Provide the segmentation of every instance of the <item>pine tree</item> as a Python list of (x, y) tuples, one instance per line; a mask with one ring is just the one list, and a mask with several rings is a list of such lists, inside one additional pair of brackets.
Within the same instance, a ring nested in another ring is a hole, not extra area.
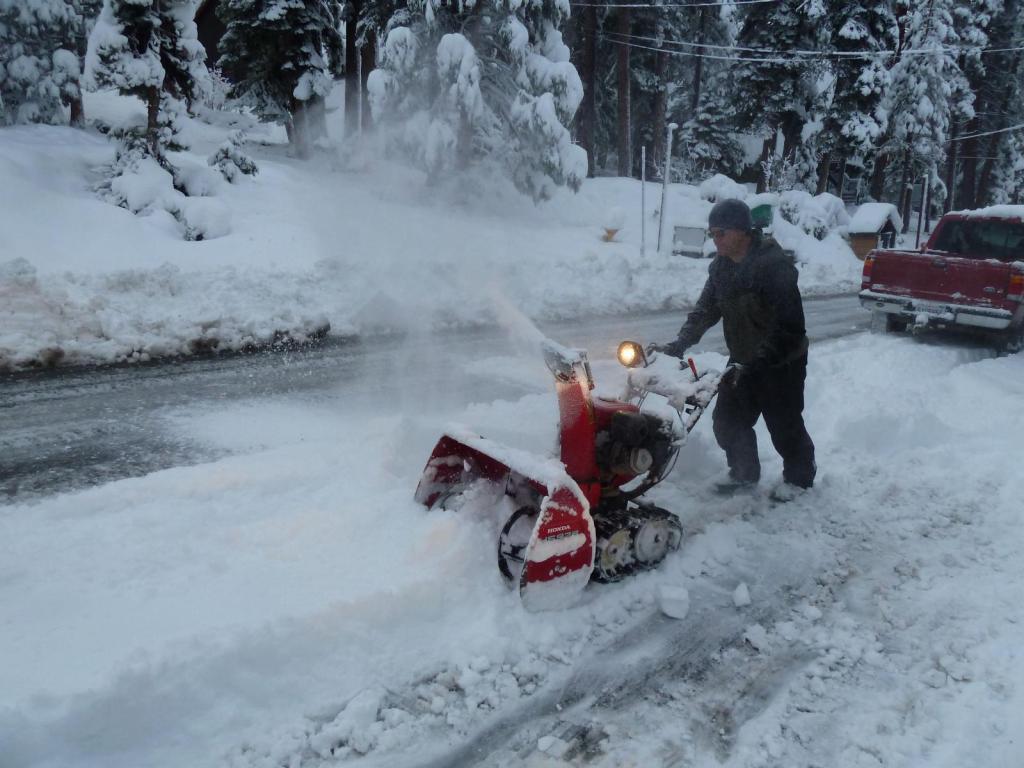
[(263, 119), (284, 123), (292, 144), (301, 155), (305, 155), (316, 136), (323, 131), (321, 112), (322, 101), (333, 87), (333, 77), (342, 70), (342, 40), (339, 32), (340, 6), (331, 0), (227, 0), (219, 5), (218, 14), (228, 27), (219, 47), (221, 55), (217, 65), (234, 77), (236, 83), (231, 95), (254, 108)]
[[(879, 0), (866, 1), (830, 0), (830, 10), (832, 50), (837, 54), (831, 63), (834, 86), (832, 98), (825, 115), (823, 130), (823, 147), (826, 151), (822, 163), (826, 174), (830, 160), (867, 159), (873, 155), (887, 128), (887, 116), (881, 108), (882, 99), (890, 83), (890, 62), (884, 52), (895, 50), (898, 43), (897, 21), (892, 3)], [(863, 56), (877, 51), (877, 56)]]
[(146, 140), (153, 157), (164, 159), (165, 150), (174, 146), (178, 123), (186, 103), (194, 97), (197, 80), (205, 74), (205, 53), (198, 39), (191, 0), (105, 0), (100, 16), (90, 36), (86, 70), (95, 86), (116, 88), (121, 94), (140, 97), (147, 106)]
[[(991, 188), (986, 202), (990, 204), (1024, 204), (1024, 140), (1019, 135), (1009, 134), (1003, 140), (1003, 147), (999, 157), (993, 167)], [(1024, 110), (1018, 110), (1016, 114), (1019, 122), (1024, 114)]]
[(582, 84), (558, 29), (568, 14), (568, 2), (524, 4), (514, 8), (498, 0), (482, 0), (474, 5), (458, 7), (429, 0), (405, 10), (389, 25), (380, 67), (370, 74), (368, 87), (376, 121), (385, 121), (393, 142), (416, 160), (434, 180), (485, 161), (500, 166), (520, 190), (538, 200), (548, 198), (559, 185), (577, 189), (588, 171), (585, 152), (573, 143), (567, 127), (582, 99)]
[(902, 202), (904, 226), (909, 227), (909, 185), (923, 175), (930, 179), (938, 178), (938, 169), (946, 153), (951, 117), (954, 113), (973, 115), (972, 97), (956, 56), (959, 39), (953, 26), (952, 0), (928, 0), (923, 3), (914, 3), (904, 9), (900, 22), (905, 31), (904, 51), (892, 71), (892, 84), (883, 101), (883, 107), (890, 116), (889, 136), (886, 149), (899, 160), (899, 184), (894, 193)]
[(806, 124), (814, 119), (814, 112), (822, 108), (819, 84), (826, 67), (822, 58), (787, 52), (828, 50), (825, 35), (825, 9), (820, 0), (783, 0), (776, 4), (751, 4), (743, 14), (736, 46), (748, 49), (739, 53), (740, 63), (734, 66), (732, 96), (739, 128), (766, 136), (765, 153), (774, 146), (776, 130), (783, 134), (783, 155), (791, 160), (796, 156)]
[(70, 44), (77, 19), (74, 7), (63, 0), (0, 0), (0, 125), (28, 122), (58, 124), (67, 122), (65, 107), (80, 98), (80, 72), (78, 59)]
[[(974, 115), (953, 115), (953, 131), (969, 138), (952, 144), (953, 165), (960, 167), (959, 181), (948, 179), (949, 184), (955, 188), (956, 206), (970, 208), (984, 203), (991, 196), (993, 174), (1002, 152), (1006, 135), (998, 132), (1007, 125), (1007, 115), (1012, 112), (1020, 93), (1021, 51), (1012, 49), (1019, 46), (1024, 38), (1023, 4), (1017, 0), (971, 0), (957, 8), (954, 14), (954, 23), (963, 48), (962, 65), (974, 103)], [(983, 55), (982, 50), (990, 47), (996, 49)]]
[(692, 41), (697, 45), (681, 47), (681, 51), (690, 55), (679, 58), (680, 86), (673, 89), (670, 101), (670, 113), (673, 121), (680, 125), (679, 139), (680, 153), (691, 181), (700, 181), (718, 172), (734, 178), (742, 173), (743, 150), (732, 135), (736, 120), (731, 94), (734, 62), (724, 60), (725, 47), (732, 43), (731, 20), (714, 8), (699, 6), (688, 9), (680, 30), (684, 40)]

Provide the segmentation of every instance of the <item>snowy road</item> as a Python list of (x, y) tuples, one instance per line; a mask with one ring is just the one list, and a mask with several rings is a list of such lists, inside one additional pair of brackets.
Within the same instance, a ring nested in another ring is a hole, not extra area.
[[(505, 329), (495, 328), (450, 335), (440, 343), (434, 338), (384, 339), (363, 344), (334, 340), (310, 350), (61, 372), (46, 372), (0, 377), (0, 501), (32, 497), (94, 485), (215, 458), (218, 454), (180, 434), (172, 425), (178, 413), (216, 408), (218, 404), (265, 399), (340, 403), (351, 412), (382, 412), (406, 406), (414, 391), (431, 393), (431, 408), (442, 411), (461, 409), (469, 403), (522, 395), (526, 390), (518, 381), (493, 378), (480, 372), (451, 386), (451, 372), (467, 361), (504, 354), (516, 346)], [(592, 359), (610, 358), (621, 339), (669, 340), (682, 324), (683, 312), (668, 312), (634, 317), (601, 318), (552, 325), (542, 330), (559, 342), (588, 349)], [(808, 330), (812, 340), (828, 339), (867, 329), (868, 315), (853, 296), (805, 299)], [(719, 326), (704, 338), (701, 349), (725, 351)]]
[[(68, 492), (18, 495), (0, 508), (0, 765), (37, 768), (459, 768), (682, 768), (764, 768), (833, 765), (854, 768), (1020, 768), (1024, 754), (1017, 734), (1024, 703), (1020, 634), (1024, 580), (1019, 482), (1024, 355), (996, 358), (985, 348), (898, 336), (846, 333), (849, 320), (818, 324), (816, 334), (843, 336), (815, 344), (806, 392), (808, 427), (818, 447), (819, 478), (810, 494), (779, 508), (766, 495), (782, 466), (758, 425), (765, 482), (751, 496), (711, 497), (706, 488), (724, 462), (706, 421), (696, 426), (671, 477), (650, 492), (651, 502), (680, 513), (685, 545), (659, 568), (614, 585), (593, 585), (566, 611), (528, 614), (497, 576), (493, 555), (499, 516), (423, 509), (410, 498), (427, 453), (450, 420), (527, 451), (550, 452), (557, 414), (548, 374), (536, 354), (493, 332), (389, 343), (367, 350), (335, 345), (306, 356), (231, 359), (80, 375), (50, 410), (25, 387), (2, 418), (26, 405), (58, 432), (62, 416), (85, 406), (115, 436), (154, 430), (158, 445), (180, 445), (185, 465)], [(680, 320), (668, 315), (628, 328), (613, 319), (550, 332), (592, 349), (599, 393), (620, 390), (625, 372), (607, 356), (620, 335), (666, 338)], [(663, 589), (689, 594), (684, 618), (669, 621), (657, 609)], [(721, 365), (723, 357), (711, 351), (696, 356), (700, 366)], [(124, 382), (134, 375), (150, 382), (139, 394)], [(830, 302), (807, 302), (811, 317)]]

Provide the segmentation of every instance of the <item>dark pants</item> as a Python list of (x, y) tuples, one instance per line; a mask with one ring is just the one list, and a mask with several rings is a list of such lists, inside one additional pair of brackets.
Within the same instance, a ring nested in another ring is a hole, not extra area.
[(743, 375), (735, 388), (727, 381), (719, 391), (713, 415), (713, 424), (716, 440), (726, 453), (731, 475), (741, 481), (757, 481), (760, 477), (760, 466), (754, 425), (762, 415), (774, 446), (784, 461), (783, 477), (788, 482), (801, 487), (811, 487), (816, 473), (813, 442), (807, 432), (802, 418), (807, 361), (806, 355), (782, 366)]

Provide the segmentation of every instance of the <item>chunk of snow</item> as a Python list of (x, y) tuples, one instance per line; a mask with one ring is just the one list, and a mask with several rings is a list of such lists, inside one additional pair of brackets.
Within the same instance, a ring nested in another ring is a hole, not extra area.
[(734, 605), (739, 608), (747, 606), (751, 604), (751, 600), (748, 588), (746, 584), (741, 582), (735, 589), (732, 596)]
[(684, 619), (688, 613), (690, 605), (689, 591), (683, 587), (668, 585), (659, 585), (657, 595), (660, 611), (671, 618)]
[(769, 645), (769, 638), (767, 630), (759, 624), (754, 624), (747, 628), (744, 633), (744, 640), (756, 650), (761, 651), (768, 649)]

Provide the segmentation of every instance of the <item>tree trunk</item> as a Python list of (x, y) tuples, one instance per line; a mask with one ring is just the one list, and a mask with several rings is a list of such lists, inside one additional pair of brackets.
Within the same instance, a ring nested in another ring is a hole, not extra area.
[[(828, 186), (831, 158), (831, 152), (826, 151), (819, 160), (817, 184), (816, 189), (816, 194), (821, 194), (828, 191)], [(843, 193), (841, 187), (838, 191), (838, 197)]]
[(584, 90), (578, 121), (578, 136), (580, 144), (587, 152), (588, 160), (588, 177), (593, 177), (596, 166), (596, 148), (595, 144), (596, 124), (596, 60), (597, 14), (596, 6), (592, 3), (583, 9), (583, 35), (582, 48), (583, 52), (581, 77)]
[(909, 148), (904, 151), (900, 188), (900, 194), (901, 214), (903, 221), (902, 233), (905, 234), (909, 231), (909, 222), (911, 210), (912, 195), (912, 191), (909, 187), (910, 172), (911, 168), (910, 157), (911, 154)]
[(889, 158), (888, 153), (881, 153), (876, 157), (873, 169), (869, 191), (870, 196), (876, 201), (883, 201), (886, 174)]
[(354, 135), (358, 129), (358, 108), (359, 91), (358, 68), (357, 25), (358, 16), (361, 10), (361, 0), (350, 0), (346, 5), (345, 58), (344, 64), (345, 106), (344, 121), (346, 138)]
[(77, 97), (70, 99), (69, 103), (70, 111), (70, 127), (82, 128), (85, 123), (84, 102), (80, 92)]
[(666, 134), (667, 128), (667, 88), (668, 84), (665, 79), (665, 72), (667, 71), (668, 55), (667, 51), (661, 50), (656, 54), (655, 67), (655, 76), (658, 87), (655, 99), (653, 119), (653, 151), (648, 157), (649, 168), (645, 170), (648, 178), (657, 178), (656, 168), (664, 168)]
[(800, 140), (800, 135), (802, 127), (800, 118), (798, 114), (794, 112), (786, 112), (783, 117), (782, 123), (783, 137), (783, 157), (791, 159), (795, 156), (795, 151)]
[(774, 133), (764, 140), (762, 150), (759, 161), (759, 165), (761, 172), (758, 179), (756, 191), (760, 193), (767, 191), (769, 182), (768, 171), (766, 167), (772, 158), (776, 141)]
[(159, 117), (160, 97), (161, 93), (159, 88), (152, 87), (147, 89), (147, 136), (150, 149), (154, 157), (159, 157), (161, 153), (159, 145), (159, 126), (158, 121)]
[[(959, 206), (967, 208), (974, 208), (976, 197), (976, 178), (978, 147), (977, 138), (966, 138), (961, 142), (962, 158), (961, 167), (962, 171), (958, 194)], [(974, 117), (968, 121), (964, 129), (966, 136), (978, 132), (978, 119)]]
[(376, 31), (369, 28), (366, 32), (364, 45), (360, 48), (360, 54), (362, 58), (361, 70), (362, 124), (362, 129), (367, 132), (372, 128), (373, 122), (368, 98), (367, 83), (369, 75), (376, 66), (376, 57), (377, 43)]
[(303, 101), (293, 98), (291, 100), (292, 129), (290, 136), (292, 146), (300, 158), (308, 158), (311, 144), (311, 134), (309, 105)]
[(960, 142), (956, 140), (959, 132), (959, 124), (953, 119), (951, 127), (951, 139), (949, 151), (947, 156), (946, 179), (946, 198), (943, 204), (943, 212), (949, 212), (952, 208), (955, 195), (955, 174)]
[(620, 38), (617, 60), (617, 83), (618, 89), (617, 128), (618, 176), (631, 176), (632, 163), (631, 158), (630, 93), (630, 58), (628, 46), (625, 42), (630, 33), (630, 8), (619, 8), (616, 31)]
[(697, 117), (702, 95), (704, 49), (701, 44), (705, 43), (706, 33), (706, 21), (707, 17), (704, 6), (697, 9), (698, 16), (697, 23), (697, 36), (696, 41), (699, 45), (694, 49), (695, 53), (691, 100), (691, 117)]

